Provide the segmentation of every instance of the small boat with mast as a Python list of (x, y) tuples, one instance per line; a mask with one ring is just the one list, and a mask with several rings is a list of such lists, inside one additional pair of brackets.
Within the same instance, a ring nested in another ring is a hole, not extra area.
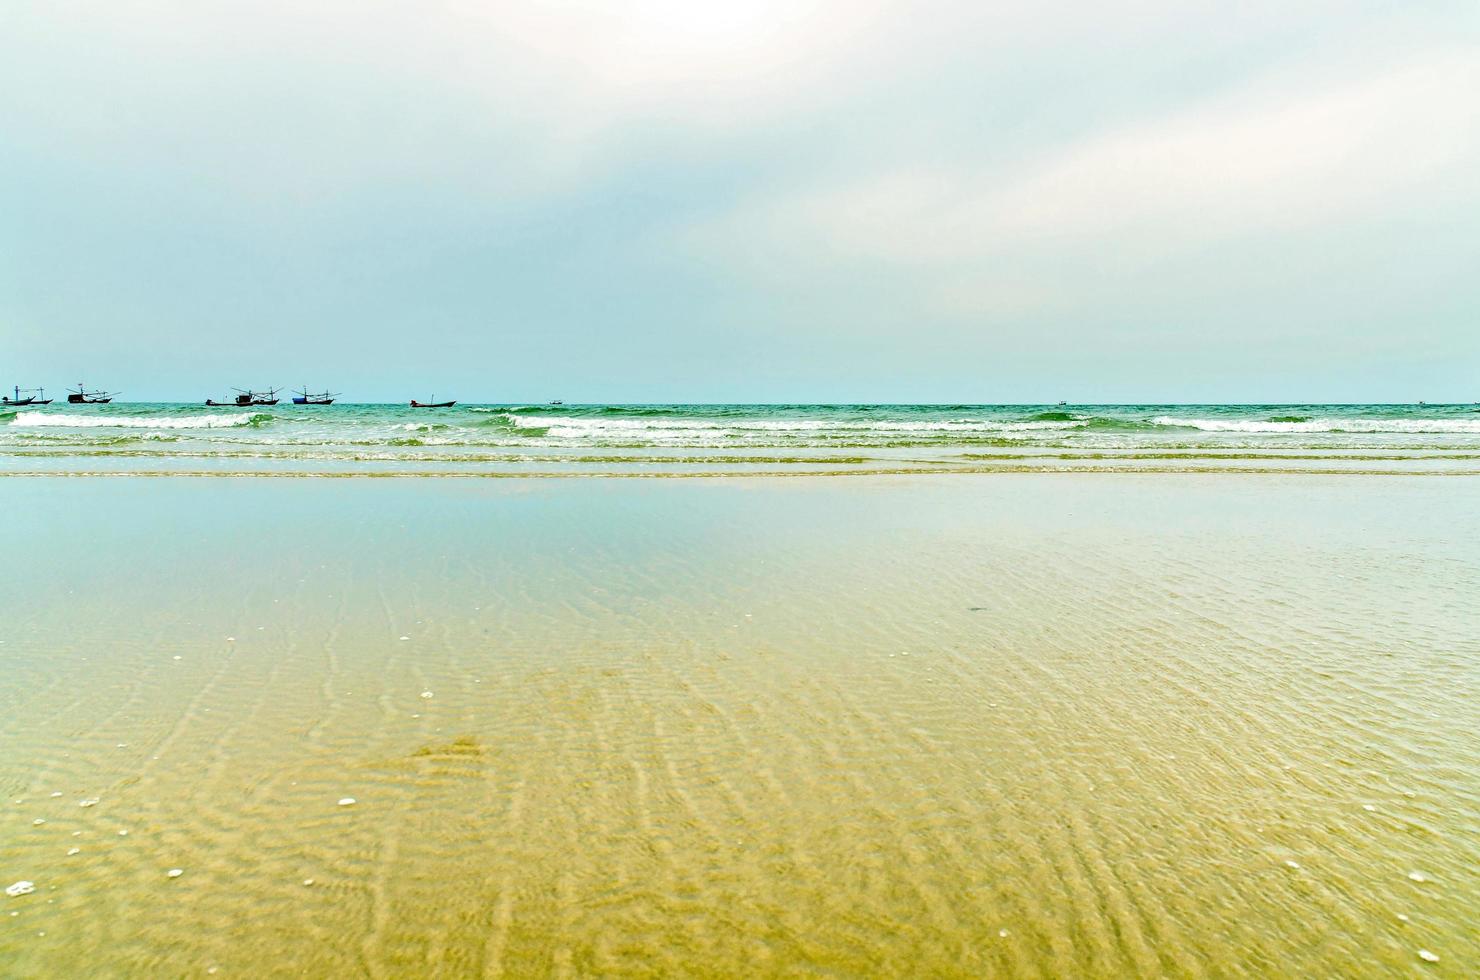
[(455, 400), (440, 402), (433, 400), (425, 403), (412, 399), (410, 403), (410, 408), (448, 408), (452, 407), (456, 404)]
[(331, 405), (340, 393), (323, 392), (316, 394), (309, 393), (305, 385), (293, 396), (292, 401), (294, 405)]
[(67, 400), (69, 404), (107, 404), (119, 393), (102, 391), (88, 391), (80, 381), (76, 391), (69, 390)]
[(239, 389), (235, 389), (238, 393), (232, 402), (218, 402), (207, 398), (205, 405), (209, 407), (234, 407), (234, 408), (277, 405), (278, 401), (277, 394), (278, 389), (270, 388), (262, 392)]
[[(14, 397), (6, 396), (0, 399), (0, 405), (16, 407), (35, 405), (46, 405), (51, 403), (52, 399), (44, 398), (44, 388), (22, 389), (15, 387), (14, 392)], [(23, 397), (22, 392), (27, 392)]]

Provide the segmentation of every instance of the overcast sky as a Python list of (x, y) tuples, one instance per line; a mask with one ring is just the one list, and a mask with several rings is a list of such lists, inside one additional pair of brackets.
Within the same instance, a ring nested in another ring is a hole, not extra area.
[(356, 401), (439, 394), (468, 401), (1215, 401), (1480, 399), (1480, 6), (1473, 2), (929, 2), (426, 2), (0, 1), (0, 386), (90, 382), (136, 397), (193, 400), (244, 386), (326, 384)]

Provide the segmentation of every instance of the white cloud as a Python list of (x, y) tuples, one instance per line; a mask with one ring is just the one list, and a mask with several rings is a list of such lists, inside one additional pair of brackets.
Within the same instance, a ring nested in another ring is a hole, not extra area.
[(1180, 232), (1199, 236), (1323, 221), (1356, 208), (1395, 203), (1394, 193), (1480, 161), (1480, 54), (1466, 50), (1441, 52), (1381, 74), (1307, 92), (1291, 91), (1283, 83), (1258, 85), (1253, 92), (1211, 102), (1168, 118), (1114, 132), (1073, 148), (977, 204), (979, 219), (999, 236), (1082, 236), (1176, 226)]
[(1480, 50), (1447, 45), (1430, 48), (1378, 66), (1348, 59), (1267, 74), (1171, 111), (1093, 132), (1035, 156), (982, 162), (938, 144), (885, 171), (803, 187), (764, 201), (755, 199), (687, 229), (685, 243), (740, 264), (752, 275), (796, 285), (812, 270), (865, 269), (871, 281), (887, 276), (921, 313), (1018, 318), (1049, 314), (1096, 315), (1103, 309), (1127, 309), (1168, 291), (1186, 294), (1230, 289), (1192, 256), (1237, 240), (1248, 258), (1241, 274), (1273, 281), (1289, 273), (1279, 267), (1322, 234), (1339, 250), (1341, 229), (1372, 221), (1480, 211)]
[[(926, 264), (976, 259), (1011, 250), (1066, 247), (1116, 235), (1173, 248), (1210, 237), (1309, 226), (1368, 209), (1401, 207), (1446, 182), (1460, 181), (1465, 193), (1480, 191), (1480, 58), (1473, 49), (1453, 49), (1373, 74), (1302, 89), (1298, 78), (1263, 79), (1239, 91), (1165, 116), (1097, 134), (1026, 164), (998, 169), (926, 158), (916, 166), (867, 177), (841, 187), (810, 189), (768, 208), (767, 218), (784, 238), (802, 237), (844, 254)], [(730, 228), (748, 219), (732, 215)]]

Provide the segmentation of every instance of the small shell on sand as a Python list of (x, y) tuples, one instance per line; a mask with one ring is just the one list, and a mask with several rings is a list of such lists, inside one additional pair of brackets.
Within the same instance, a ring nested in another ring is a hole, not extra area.
[(123, 829), (118, 831), (118, 836), (128, 836), (129, 830)]
[(315, 883), (313, 878), (307, 878), (302, 881), (304, 886), (311, 886)]
[(32, 893), (35, 889), (34, 883), (22, 880), (16, 882), (6, 888), (5, 892), (8, 897), (16, 897)]
[(90, 798), (79, 801), (78, 806), (85, 808), (95, 806), (100, 800), (96, 798)]
[(351, 797), (345, 797), (338, 800), (338, 806), (349, 806), (353, 805), (357, 802), (355, 798)]
[(1418, 952), (1418, 956), (1426, 962), (1438, 962), (1440, 958), (1438, 955), (1426, 949), (1420, 949)]
[(80, 853), (80, 848), (74, 847), (67, 851), (67, 856), (73, 856)]
[(1296, 861), (1292, 860), (1287, 860), (1284, 862), (1287, 867), (1294, 869), (1299, 869), (1300, 865)]
[(53, 798), (61, 797), (63, 795), (61, 791), (51, 792), (50, 797)]
[(1408, 872), (1408, 878), (1413, 881), (1422, 883), (1429, 881), (1428, 877), (1418, 870)]
[(38, 826), (42, 825), (46, 823), (45, 819), (41, 818), (37, 818), (33, 820), (33, 826)]
[(433, 692), (429, 691), (424, 691), (419, 695), (423, 699), (430, 699), (434, 697)]
[(184, 874), (183, 869), (173, 868), (166, 873), (169, 878), (177, 878)]

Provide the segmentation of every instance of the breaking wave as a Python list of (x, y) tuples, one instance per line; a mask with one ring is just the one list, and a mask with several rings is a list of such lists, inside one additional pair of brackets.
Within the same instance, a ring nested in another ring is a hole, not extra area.
[(1280, 433), (1480, 433), (1480, 420), (1462, 419), (1428, 419), (1326, 418), (1322, 419), (1289, 417), (1264, 420), (1231, 420), (1184, 418), (1169, 416), (1158, 416), (1152, 420), (1155, 425), (1213, 432)]
[(17, 412), (10, 424), (19, 427), (114, 428), (181, 429), (209, 429), (259, 426), (271, 421), (271, 416), (264, 413), (208, 414), (178, 417), (118, 416), (82, 416), (52, 413)]

